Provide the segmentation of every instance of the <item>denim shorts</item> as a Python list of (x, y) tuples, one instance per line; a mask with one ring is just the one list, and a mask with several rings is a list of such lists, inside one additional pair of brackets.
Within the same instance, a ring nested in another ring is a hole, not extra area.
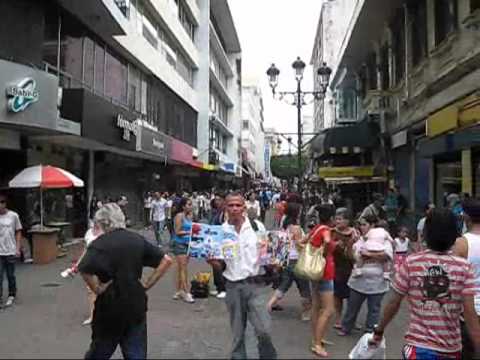
[(320, 292), (320, 293), (332, 291), (334, 290), (334, 285), (333, 280), (321, 280), (317, 281), (313, 281), (311, 282), (312, 292)]
[(183, 243), (173, 242), (172, 251), (175, 256), (182, 255), (187, 255), (189, 246), (188, 245)]

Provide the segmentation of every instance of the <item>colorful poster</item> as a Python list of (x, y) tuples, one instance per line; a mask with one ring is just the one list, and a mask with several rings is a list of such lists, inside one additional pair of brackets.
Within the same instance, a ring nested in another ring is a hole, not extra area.
[(288, 233), (285, 231), (268, 231), (266, 235), (266, 241), (260, 246), (259, 255), (259, 261), (260, 265), (279, 265), (281, 266), (286, 264), (288, 260), (289, 252), (289, 242)]
[(238, 253), (238, 238), (236, 233), (233, 228), (225, 228), (221, 225), (212, 225), (197, 223), (192, 224), (192, 235), (188, 252), (189, 256), (194, 258), (211, 259), (218, 259), (223, 260), (235, 258)]

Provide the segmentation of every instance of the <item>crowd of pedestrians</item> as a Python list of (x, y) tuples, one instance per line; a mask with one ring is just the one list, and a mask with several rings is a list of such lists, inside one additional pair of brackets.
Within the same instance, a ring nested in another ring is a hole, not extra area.
[[(270, 332), (270, 315), (282, 310), (282, 299), (295, 283), (299, 293), (299, 320), (311, 322), (311, 352), (320, 357), (329, 357), (328, 348), (335, 345), (326, 336), (328, 329), (334, 327), (338, 336), (350, 336), (359, 329), (372, 334), (370, 346), (379, 346), (385, 330), (397, 313), (404, 298), (408, 301), (409, 320), (403, 353), (403, 358), (473, 358), (480, 347), (480, 199), (470, 198), (459, 201), (459, 196), (448, 196), (445, 207), (435, 208), (432, 203), (425, 206), (425, 216), (419, 221), (416, 234), (397, 221), (403, 210), (393, 189), (387, 195), (373, 194), (371, 203), (355, 216), (339, 192), (309, 196), (269, 189), (246, 192), (174, 194), (152, 192), (145, 195), (145, 225), (154, 229), (156, 247), (134, 232), (126, 230), (126, 217), (120, 203), (101, 204), (92, 216), (93, 228), (87, 233), (88, 246), (76, 265), (85, 280), (94, 305), (88, 323), (92, 323), (92, 341), (86, 358), (109, 358), (117, 346), (121, 346), (125, 357), (146, 357), (146, 293), (164, 274), (171, 265), (175, 264), (175, 282), (173, 299), (192, 304), (195, 300), (189, 287), (188, 251), (193, 222), (202, 221), (213, 225), (232, 226), (238, 235), (238, 255), (224, 260), (206, 259), (213, 272), (213, 285), (210, 294), (226, 302), (232, 334), (231, 358), (246, 358), (245, 333), (247, 320), (254, 326), (260, 358), (273, 359), (277, 354)], [(21, 246), (21, 224), (17, 214), (7, 209), (5, 196), (0, 194), (0, 276), (5, 270), (9, 283), (9, 295), (6, 305), (12, 305), (15, 298), (16, 288), (12, 258), (16, 256)], [(287, 262), (263, 267), (258, 262), (263, 241), (265, 214), (270, 208), (273, 213), (274, 229), (284, 232), (288, 240)], [(320, 278), (300, 276), (297, 268), (303, 266), (306, 249), (316, 249), (322, 256)], [(261, 301), (262, 288), (267, 284), (272, 285), (273, 291), (267, 303)], [(144, 265), (155, 269), (145, 281), (141, 279)], [(364, 324), (357, 318), (365, 301), (367, 312)], [(385, 295), (390, 292), (390, 296), (384, 303)]]

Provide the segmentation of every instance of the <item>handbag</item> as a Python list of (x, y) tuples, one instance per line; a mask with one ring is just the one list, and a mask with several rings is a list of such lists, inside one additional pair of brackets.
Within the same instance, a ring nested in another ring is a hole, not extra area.
[(324, 255), (324, 244), (318, 248), (314, 247), (311, 243), (307, 243), (307, 244), (303, 250), (299, 255), (298, 260), (294, 269), (294, 273), (298, 276), (302, 278), (306, 278), (310, 280), (317, 281), (323, 278), (326, 262)]

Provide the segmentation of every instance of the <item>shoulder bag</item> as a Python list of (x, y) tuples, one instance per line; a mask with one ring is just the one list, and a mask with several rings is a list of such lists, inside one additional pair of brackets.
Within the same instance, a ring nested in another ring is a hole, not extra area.
[[(319, 247), (317, 248), (312, 245), (310, 241), (306, 245), (304, 249), (300, 252), (298, 260), (296, 265), (294, 269), (294, 273), (298, 276), (304, 278), (315, 281), (321, 280), (323, 278), (326, 262), (324, 255), (325, 244), (324, 243)], [(319, 227), (312, 236), (313, 238), (319, 230), (324, 227)]]

